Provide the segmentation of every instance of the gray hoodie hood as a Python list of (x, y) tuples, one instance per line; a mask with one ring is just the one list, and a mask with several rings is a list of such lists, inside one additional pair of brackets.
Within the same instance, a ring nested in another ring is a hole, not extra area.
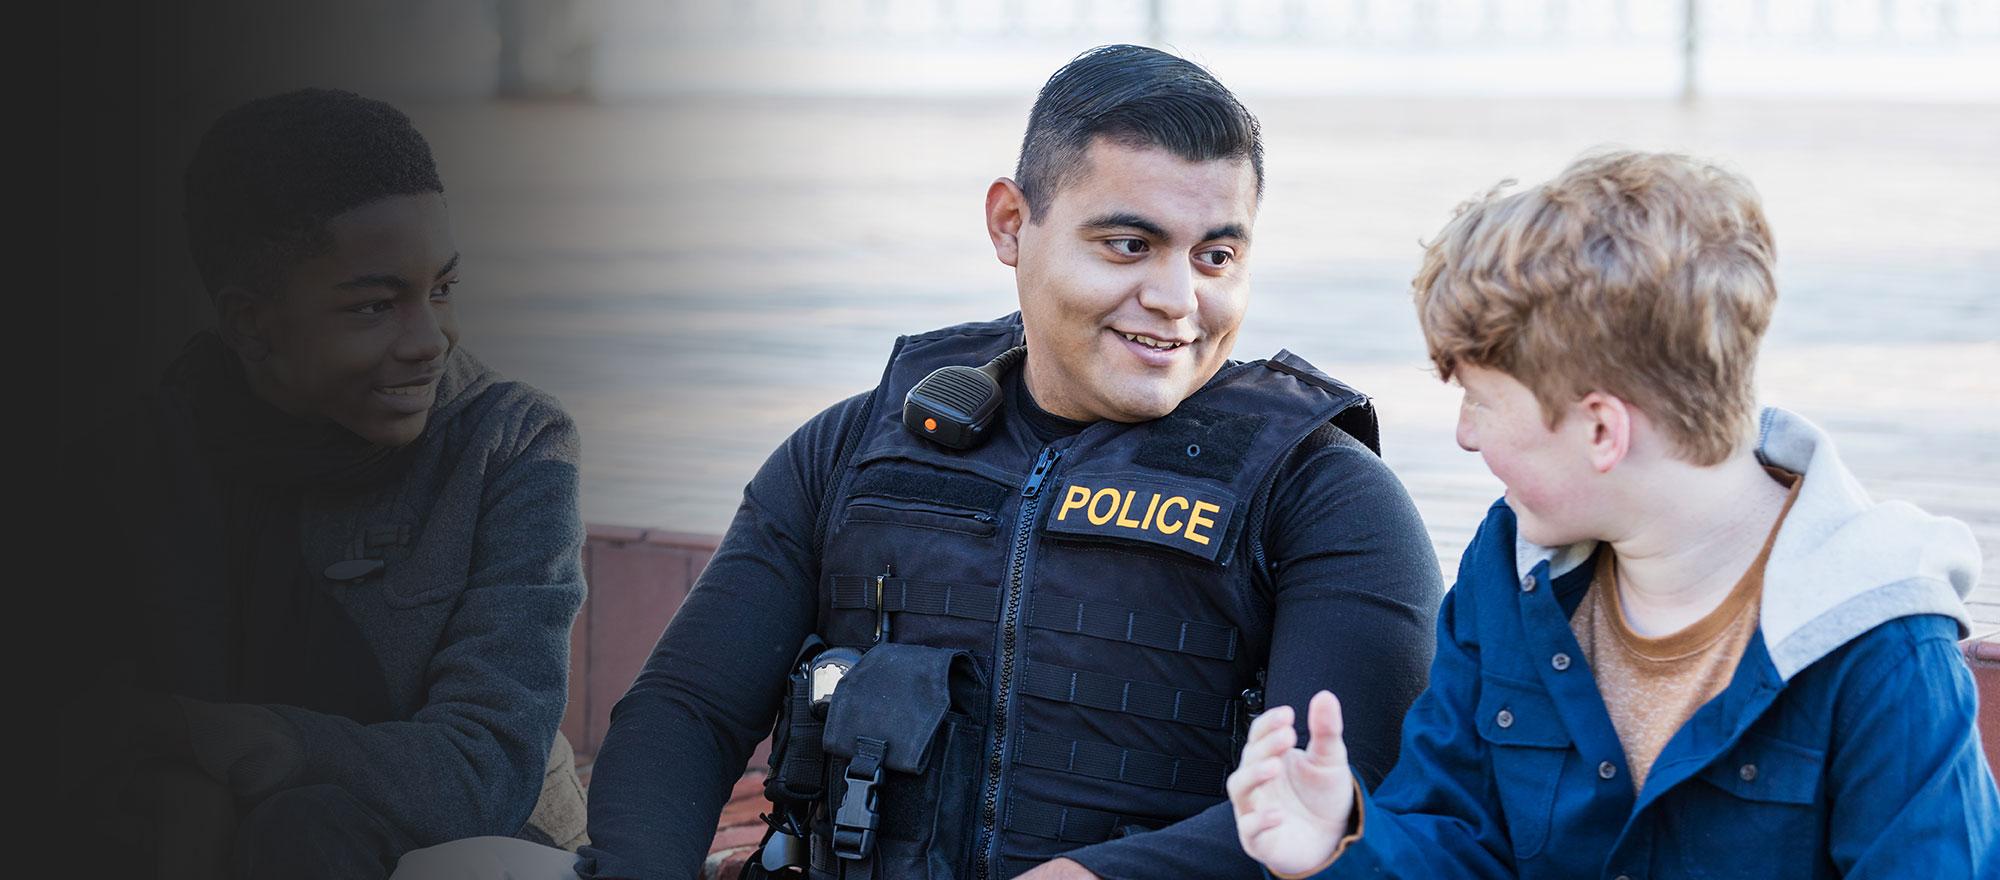
[[(1962, 599), (1975, 587), (1982, 556), (1970, 529), (1959, 520), (1931, 515), (1903, 501), (1874, 502), (1847, 469), (1826, 434), (1806, 419), (1783, 409), (1765, 408), (1761, 415), (1758, 457), (1764, 464), (1804, 475), (1799, 495), (1780, 527), (1766, 565), (1759, 625), (1769, 654), (1781, 678), (1787, 680), (1828, 653), (1882, 623), (1905, 616), (1939, 613), (1956, 619), (1961, 639), (1969, 634), (1970, 624)], [(1546, 559), (1553, 578), (1586, 562), (1595, 550), (1596, 541), (1550, 549), (1517, 539), (1516, 560), (1521, 578)]]

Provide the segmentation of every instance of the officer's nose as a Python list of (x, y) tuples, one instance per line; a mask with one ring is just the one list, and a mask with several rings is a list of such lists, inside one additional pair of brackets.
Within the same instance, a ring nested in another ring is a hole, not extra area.
[(1197, 308), (1196, 269), (1185, 261), (1159, 260), (1155, 271), (1148, 275), (1140, 292), (1139, 301), (1144, 308), (1170, 319), (1178, 320), (1193, 314)]

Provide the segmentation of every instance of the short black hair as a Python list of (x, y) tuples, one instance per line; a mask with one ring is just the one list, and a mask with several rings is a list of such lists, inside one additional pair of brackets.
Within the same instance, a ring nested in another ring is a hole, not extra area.
[(185, 174), (185, 215), (192, 254), (211, 297), (233, 282), (259, 289), (277, 283), (283, 272), (326, 247), (325, 225), (335, 216), (385, 197), (444, 192), (430, 148), (408, 117), (391, 105), (345, 91), (313, 88), (253, 100), (220, 116), (203, 137)]
[(1259, 121), (1202, 66), (1165, 52), (1137, 45), (1117, 44), (1089, 49), (1055, 72), (1042, 88), (1032, 110), (1014, 179), (1027, 197), (1031, 218), (1039, 217), (1057, 192), (1082, 170), (1091, 140), (1102, 137), (1123, 145), (1160, 147), (1188, 161), (1247, 159), (1252, 165), (1260, 198), (1263, 185), (1263, 156)]

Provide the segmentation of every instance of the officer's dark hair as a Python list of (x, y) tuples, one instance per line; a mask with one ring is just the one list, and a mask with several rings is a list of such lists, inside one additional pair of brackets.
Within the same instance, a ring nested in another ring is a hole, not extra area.
[(1032, 111), (1014, 178), (1028, 200), (1031, 220), (1038, 220), (1056, 193), (1084, 170), (1087, 149), (1094, 139), (1103, 138), (1127, 147), (1161, 147), (1188, 161), (1246, 159), (1251, 163), (1260, 197), (1263, 184), (1263, 156), (1259, 121), (1202, 66), (1159, 50), (1120, 43), (1087, 50), (1053, 74), (1041, 90)]
[(329, 244), (325, 226), (335, 216), (385, 197), (444, 192), (429, 145), (405, 115), (386, 103), (340, 90), (304, 89), (251, 101), (220, 116), (204, 135), (185, 174), (185, 216), (193, 258), (211, 297), (231, 283), (266, 291), (293, 265), (322, 251)]

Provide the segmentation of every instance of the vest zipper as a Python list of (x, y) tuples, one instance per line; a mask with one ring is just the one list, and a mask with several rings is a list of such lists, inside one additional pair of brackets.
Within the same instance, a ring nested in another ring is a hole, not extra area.
[(992, 851), (998, 815), (998, 791), (1003, 769), (1004, 743), (1007, 729), (1018, 621), (1025, 570), (1025, 556), (1030, 543), (1042, 484), (1061, 455), (1061, 451), (1044, 448), (1021, 492), (1022, 499), (1013, 548), (1007, 599), (1002, 618), (1001, 657), (993, 718), (993, 732), (982, 806), (982, 822), (975, 873), (980, 880), (992, 877)]

